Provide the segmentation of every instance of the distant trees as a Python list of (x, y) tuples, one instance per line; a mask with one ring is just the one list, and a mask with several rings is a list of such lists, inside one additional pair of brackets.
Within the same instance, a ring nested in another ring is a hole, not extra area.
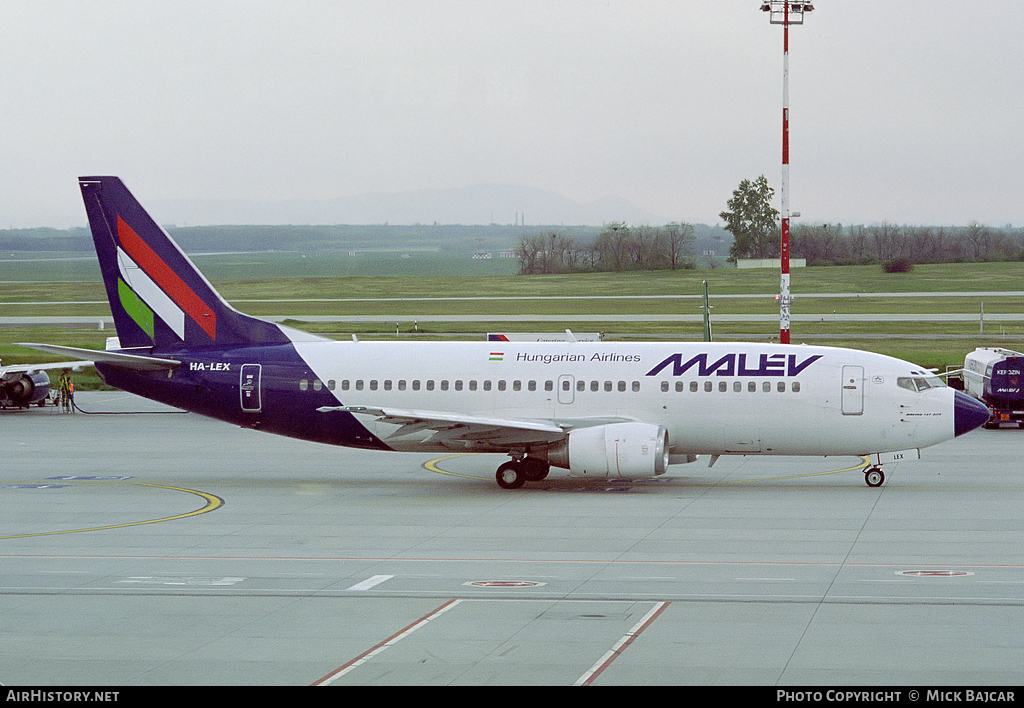
[[(843, 228), (840, 224), (795, 225), (790, 232), (790, 253), (792, 257), (805, 258), (808, 266), (882, 263), (899, 270), (908, 269), (915, 263), (1024, 260), (1024, 230), (995, 229), (973, 222), (964, 228), (900, 226), (884, 222), (876, 225)], [(730, 262), (742, 258), (777, 258), (780, 252), (779, 212), (770, 205), (774, 192), (763, 175), (753, 181), (743, 180), (727, 203), (727, 209), (719, 215), (734, 238), (729, 257)]]
[(621, 222), (611, 222), (593, 239), (572, 238), (556, 231), (540, 232), (521, 238), (515, 252), (519, 262), (521, 274), (545, 274), (598, 271), (654, 270), (694, 268), (693, 254), (694, 230), (691, 224), (673, 222), (663, 227), (639, 226), (631, 227)]
[(1024, 230), (996, 229), (973, 222), (966, 227), (898, 226), (885, 222), (877, 225), (845, 227), (835, 224), (796, 225), (791, 231), (791, 254), (795, 257), (806, 258), (808, 266), (835, 265), (854, 265), (903, 261), (911, 263), (1010, 261), (1024, 260)]

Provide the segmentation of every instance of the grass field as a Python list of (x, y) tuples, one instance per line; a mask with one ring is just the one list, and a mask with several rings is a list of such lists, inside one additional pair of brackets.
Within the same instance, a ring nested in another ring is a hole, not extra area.
[[(442, 266), (446, 254), (376, 254), (382, 261), (397, 260), (405, 276), (341, 276), (332, 270), (335, 259), (359, 260), (350, 256), (285, 258), (280, 254), (230, 254), (196, 257), (197, 263), (226, 298), (240, 310), (254, 315), (287, 317), (289, 325), (334, 337), (391, 338), (401, 338), (482, 337), (488, 331), (606, 331), (612, 339), (701, 339), (700, 322), (621, 321), (620, 315), (697, 316), (704, 279), (709, 285), (716, 339), (767, 341), (778, 338), (778, 322), (728, 322), (714, 319), (726, 315), (779, 315), (773, 294), (779, 288), (777, 271), (722, 269), (701, 271), (602, 273), (562, 276), (520, 276), (493, 272), (515, 262), (510, 259), (472, 262), (479, 272), (455, 274)], [(987, 316), (1024, 313), (1024, 298), (1009, 293), (1024, 291), (1024, 264), (1016, 263), (920, 265), (908, 274), (886, 274), (877, 266), (809, 268), (792, 272), (793, 316), (814, 315), (814, 322), (793, 321), (791, 341), (854, 347), (897, 356), (933, 369), (962, 364), (964, 355), (977, 346), (999, 345), (1021, 349), (1024, 323), (987, 321), (981, 334), (981, 307)], [(44, 279), (9, 278), (16, 264), (0, 261), (0, 304), (6, 316), (69, 316), (110, 317), (94, 259), (51, 261), (48, 272), (33, 261), (30, 269), (17, 271)], [(6, 363), (36, 363), (53, 358), (9, 344), (18, 341), (39, 341), (100, 349), (112, 331), (96, 328), (5, 327), (0, 343), (0, 356)], [(835, 314), (927, 314), (950, 313), (969, 315), (972, 321), (838, 322)], [(310, 323), (304, 317), (336, 315), (395, 318), (393, 323)], [(499, 322), (490, 317), (513, 315), (564, 316), (563, 321)], [(430, 315), (476, 315), (474, 322), (432, 323)], [(914, 297), (885, 297), (879, 293), (935, 293)], [(833, 297), (828, 293), (858, 293), (859, 297)], [(97, 381), (79, 376), (83, 389)], [(950, 298), (946, 293), (988, 293)], [(602, 317), (599, 321), (579, 321), (582, 315)]]
[[(249, 253), (232, 253), (190, 254), (191, 258), (211, 281), (218, 282), (251, 278), (255, 271), (270, 279), (311, 278), (342, 278), (356, 276), (384, 276), (411, 277), (426, 275), (461, 277), (474, 276), (514, 275), (518, 269), (518, 260), (510, 258), (499, 258), (496, 251), (491, 259), (474, 259), (469, 251), (453, 253), (434, 250), (363, 251), (350, 256), (348, 252), (331, 250), (310, 252), (284, 251)], [(98, 281), (100, 274), (94, 252), (76, 253), (19, 253), (16, 258), (0, 259), (0, 283), (16, 281), (51, 282), (83, 282)]]

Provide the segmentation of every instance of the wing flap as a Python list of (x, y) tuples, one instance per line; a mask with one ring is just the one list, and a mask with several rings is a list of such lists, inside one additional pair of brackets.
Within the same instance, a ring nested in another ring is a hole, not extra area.
[(326, 406), (316, 409), (321, 412), (342, 411), (356, 415), (373, 417), (375, 426), (386, 425), (398, 426), (393, 430), (386, 431), (376, 428), (378, 435), (387, 440), (396, 440), (431, 431), (431, 435), (420, 441), (455, 448), (471, 448), (479, 450), (507, 450), (532, 445), (545, 445), (559, 441), (574, 429), (634, 420), (617, 416), (568, 419), (507, 418), (450, 412), (353, 405), (341, 406)]
[(326, 406), (316, 409), (321, 412), (342, 411), (354, 414), (371, 416), (379, 423), (399, 426), (388, 435), (387, 439), (401, 438), (426, 431), (435, 431), (429, 438), (430, 442), (441, 444), (471, 444), (497, 447), (551, 442), (561, 439), (567, 430), (558, 424), (548, 421), (503, 418), (446, 412), (363, 406)]

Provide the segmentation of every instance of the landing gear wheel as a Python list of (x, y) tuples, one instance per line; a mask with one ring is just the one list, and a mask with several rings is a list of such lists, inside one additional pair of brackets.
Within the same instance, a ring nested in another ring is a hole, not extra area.
[(550, 465), (542, 459), (531, 457), (526, 457), (521, 461), (521, 465), (525, 479), (530, 482), (538, 482), (543, 480), (547, 477), (550, 470)]
[(523, 472), (522, 465), (515, 461), (509, 461), (498, 467), (496, 474), (496, 481), (500, 488), (507, 489), (516, 489), (522, 487), (527, 480)]
[(881, 469), (877, 467), (873, 467), (865, 472), (865, 482), (870, 487), (878, 487), (882, 485), (885, 479), (885, 475)]

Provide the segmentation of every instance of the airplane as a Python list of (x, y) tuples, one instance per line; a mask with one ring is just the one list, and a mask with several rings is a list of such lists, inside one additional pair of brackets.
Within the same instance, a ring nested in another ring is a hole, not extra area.
[(873, 488), (884, 482), (882, 465), (919, 458), (921, 449), (969, 432), (989, 420), (988, 408), (914, 364), (876, 353), (820, 346), (719, 342), (446, 342), (332, 340), (243, 314), (227, 303), (117, 177), (99, 176), (79, 180), (117, 333), (112, 349), (97, 351), (33, 343), (23, 344), (48, 352), (91, 359), (107, 384), (166, 404), (253, 429), (318, 442), (373, 450), (436, 453), (502, 453), (510, 457), (494, 474), (499, 487), (511, 490), (546, 478), (552, 466), (567, 469), (571, 476), (602, 479), (637, 479), (663, 475), (669, 467), (709, 454), (711, 465), (723, 455), (870, 456), (864, 479)]
[(0, 408), (27, 408), (33, 404), (42, 407), (46, 405), (50, 391), (50, 378), (45, 372), (51, 370), (68, 370), (81, 371), (87, 366), (91, 366), (93, 362), (77, 360), (73, 361), (38, 364), (31, 364), (0, 366)]

